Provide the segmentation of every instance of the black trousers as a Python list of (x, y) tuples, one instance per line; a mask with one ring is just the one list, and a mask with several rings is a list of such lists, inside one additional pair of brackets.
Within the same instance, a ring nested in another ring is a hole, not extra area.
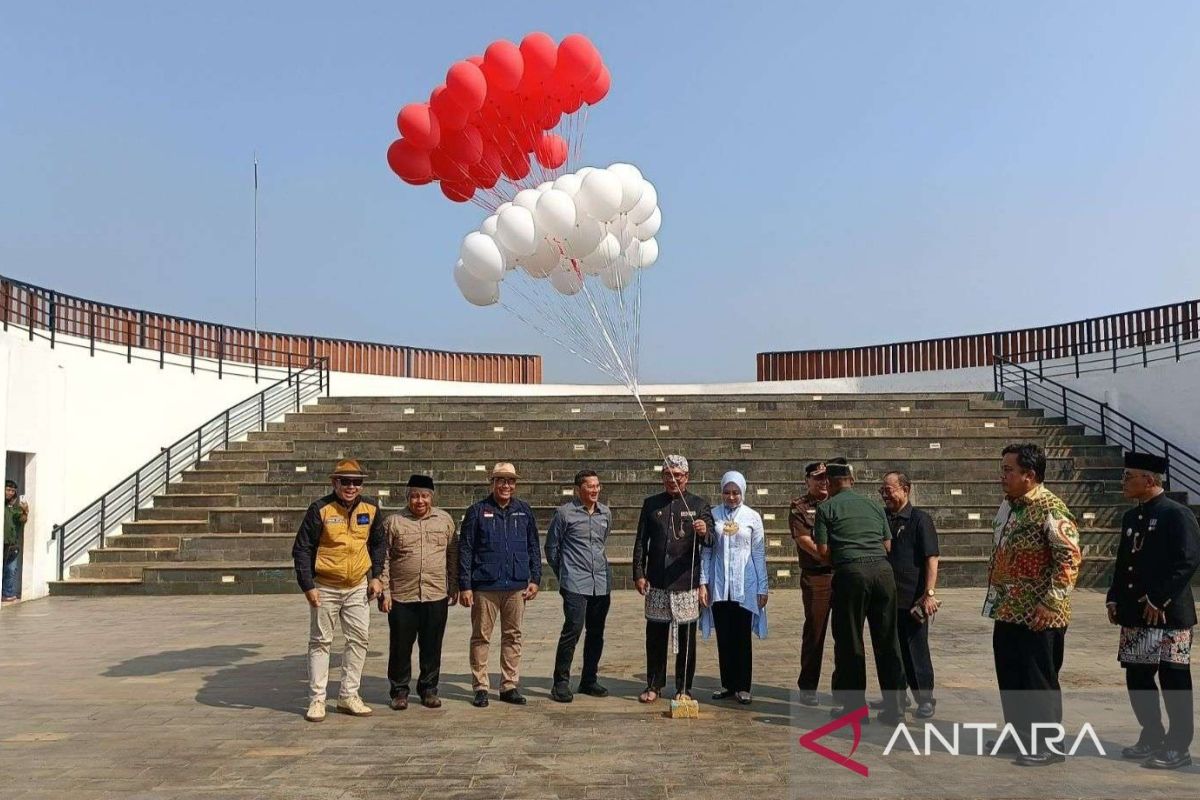
[(750, 692), (752, 677), (752, 645), (751, 638), (753, 615), (735, 601), (719, 601), (712, 604), (712, 611), (717, 640), (721, 685), (727, 690), (735, 692)]
[(1062, 698), (1058, 675), (1063, 663), (1066, 627), (1035, 631), (1024, 625), (998, 621), (994, 624), (993, 645), (995, 667), (1005, 721), (1013, 726), (1024, 743), (1040, 752), (1046, 752), (1041, 742), (1032, 742), (1032, 724), (1062, 723)]
[[(666, 667), (671, 623), (646, 620), (647, 687), (661, 694), (666, 684)], [(676, 693), (690, 693), (695, 673), (696, 663), (696, 645), (697, 621), (678, 625), (679, 650), (675, 660), (675, 679)]]
[[(1133, 711), (1143, 730), (1138, 741), (1150, 744), (1162, 743), (1163, 749), (1188, 751), (1194, 736), (1194, 711), (1190, 667), (1147, 665), (1126, 665), (1126, 682)], [(1169, 729), (1164, 731), (1160, 712), (1159, 687), (1154, 681), (1157, 673), (1161, 687), (1162, 703), (1166, 709)]]
[(412, 667), (412, 652), (415, 641), (419, 647), (419, 674), (416, 688), (418, 696), (424, 696), (427, 691), (437, 691), (440, 674), (441, 653), (448, 612), (448, 598), (436, 601), (399, 603), (394, 602), (388, 616), (390, 635), (388, 669), (391, 697), (409, 693)]
[(897, 608), (897, 632), (907, 681), (917, 704), (933, 701), (934, 673), (928, 641), (929, 627), (928, 620), (923, 623), (913, 618), (909, 608)]
[(596, 683), (599, 663), (603, 649), (605, 624), (610, 607), (610, 594), (592, 596), (562, 591), (564, 620), (557, 647), (553, 679), (555, 684), (568, 683), (571, 665), (579, 638), (586, 628), (583, 658), (583, 665), (580, 685), (585, 687)]
[(855, 561), (836, 567), (833, 575), (831, 627), (834, 638), (834, 668), (831, 687), (836, 701), (850, 710), (866, 705), (866, 670), (863, 628), (865, 622), (870, 631), (876, 669), (887, 710), (900, 713), (906, 686), (904, 667), (897, 632), (896, 589), (893, 570), (884, 558)]

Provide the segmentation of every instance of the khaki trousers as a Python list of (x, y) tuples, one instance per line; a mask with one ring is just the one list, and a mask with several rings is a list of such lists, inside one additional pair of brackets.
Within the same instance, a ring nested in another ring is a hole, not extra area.
[(506, 591), (473, 591), (474, 601), (471, 608), (472, 630), (469, 658), (473, 676), (475, 691), (488, 690), (490, 686), (488, 671), (491, 635), (498, 616), (501, 624), (501, 692), (517, 688), (519, 681), (519, 668), (522, 641), (521, 630), (525, 602), (522, 596), (522, 590)]
[(339, 691), (339, 697), (344, 699), (358, 695), (368, 647), (369, 609), (367, 598), (367, 583), (365, 579), (359, 586), (349, 589), (340, 589), (317, 585), (321, 605), (310, 609), (310, 634), (308, 648), (308, 663), (310, 686), (310, 701), (325, 702), (329, 669), (330, 651), (333, 640), (335, 622), (340, 620), (345, 642)]

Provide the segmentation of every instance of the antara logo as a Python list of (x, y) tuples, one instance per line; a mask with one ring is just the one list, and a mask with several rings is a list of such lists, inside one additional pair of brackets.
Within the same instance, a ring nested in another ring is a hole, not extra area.
[[(869, 775), (868, 767), (852, 758), (861, 740), (862, 734), (862, 720), (868, 716), (870, 710), (867, 705), (833, 720), (829, 723), (800, 737), (799, 745), (864, 777)], [(853, 741), (849, 754), (843, 755), (816, 742), (826, 735), (848, 725), (852, 727)]]
[[(949, 739), (934, 724), (926, 723), (924, 727), (924, 749), (919, 748), (916, 740), (906, 725), (901, 723), (896, 728), (883, 752), (884, 757), (889, 755), (895, 747), (899, 739), (903, 738), (907, 744), (909, 751), (915, 755), (929, 756), (933, 750), (934, 739), (938, 742), (941, 750), (952, 755), (964, 754), (960, 734), (963, 729), (975, 732), (975, 748), (973, 752), (967, 751), (968, 755), (997, 755), (1007, 742), (1011, 742), (1023, 756), (1037, 752), (1037, 746), (1027, 749), (1011, 724), (1005, 724), (990, 751), (986, 749), (984, 742), (984, 731), (997, 731), (998, 725), (991, 723), (953, 723)], [(1032, 738), (1035, 743), (1039, 741), (1045, 746), (1045, 750), (1053, 754), (1074, 756), (1086, 738), (1090, 738), (1097, 753), (1101, 756), (1107, 755), (1091, 724), (1085, 722), (1068, 751), (1061, 751), (1055, 746), (1066, 739), (1066, 730), (1062, 725), (1054, 723), (1033, 723), (1032, 728)]]

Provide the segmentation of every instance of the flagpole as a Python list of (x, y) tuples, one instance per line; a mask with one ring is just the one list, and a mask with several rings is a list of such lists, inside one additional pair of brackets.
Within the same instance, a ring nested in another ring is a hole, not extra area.
[(258, 169), (257, 154), (255, 150), (253, 158), (254, 198), (253, 196), (254, 218), (253, 263), (253, 327), (255, 334), (255, 343), (257, 347), (258, 331), (258, 226)]

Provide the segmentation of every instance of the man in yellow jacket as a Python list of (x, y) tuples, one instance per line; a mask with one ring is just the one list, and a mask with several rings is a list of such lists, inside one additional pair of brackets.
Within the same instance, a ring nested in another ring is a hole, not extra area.
[(387, 550), (378, 501), (361, 495), (365, 475), (357, 460), (347, 459), (337, 463), (330, 477), (333, 491), (310, 506), (296, 536), (293, 548), (293, 558), (298, 582), (310, 606), (310, 635), (308, 649), (310, 701), (306, 717), (311, 722), (325, 719), (329, 659), (335, 621), (340, 620), (345, 640), (337, 711), (357, 716), (369, 716), (373, 710), (364, 703), (358, 693), (368, 645), (369, 601), (384, 591), (380, 578)]

